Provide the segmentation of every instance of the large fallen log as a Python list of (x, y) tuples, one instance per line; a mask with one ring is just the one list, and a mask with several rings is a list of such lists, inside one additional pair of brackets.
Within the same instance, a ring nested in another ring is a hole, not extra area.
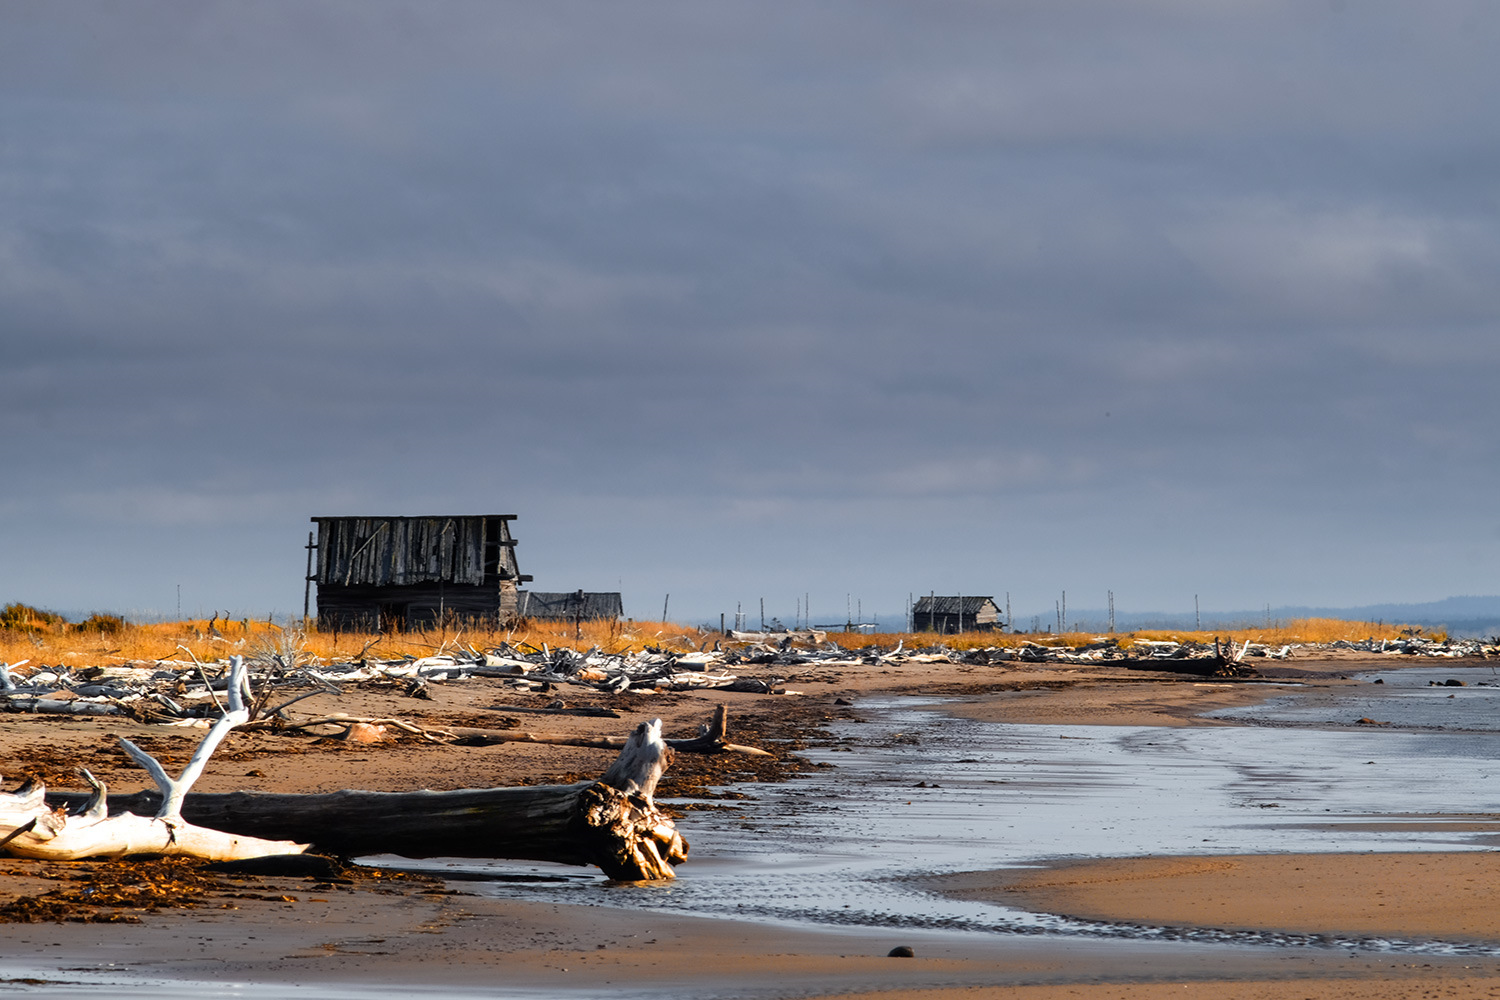
[[(597, 866), (614, 880), (633, 881), (673, 878), (673, 864), (685, 859), (688, 847), (669, 818), (657, 809), (652, 794), (672, 755), (657, 720), (639, 725), (626, 740), (618, 760), (596, 781), (565, 785), (443, 791), (383, 792), (349, 790), (320, 794), (256, 793), (189, 794), (182, 802), (182, 816), (190, 822), (239, 835), (310, 842), (317, 851), (347, 857), (388, 854), (412, 858), (443, 857), (502, 858)], [(111, 806), (138, 812), (151, 810), (160, 793), (148, 791), (111, 799)], [(77, 793), (52, 793), (48, 801), (63, 805), (83, 798)]]
[(1221, 679), (1251, 677), (1258, 676), (1253, 669), (1231, 662), (1221, 655), (1207, 657), (1166, 658), (1162, 657), (1142, 658), (1128, 657), (1097, 661), (1110, 667), (1137, 670), (1166, 672)]

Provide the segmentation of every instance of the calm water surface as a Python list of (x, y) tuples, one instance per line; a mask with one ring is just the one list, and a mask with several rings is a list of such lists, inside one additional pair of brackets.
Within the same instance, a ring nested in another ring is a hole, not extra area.
[[(1492, 849), (1500, 837), (1488, 814), (1500, 808), (1500, 686), (1479, 686), (1492, 672), (1450, 669), (1385, 673), (1385, 684), (1363, 686), (1310, 708), (1325, 692), (1292, 686), (1265, 706), (1240, 711), (1246, 726), (1177, 729), (996, 724), (950, 717), (938, 700), (894, 699), (859, 706), (869, 722), (843, 725), (834, 735), (853, 738), (852, 750), (809, 753), (837, 766), (781, 785), (749, 786), (753, 800), (733, 809), (689, 812), (680, 823), (693, 848), (676, 881), (664, 886), (608, 886), (593, 876), (551, 866), (435, 862), (425, 869), (470, 877), (542, 877), (542, 882), (480, 881), (469, 888), (515, 898), (610, 904), (791, 923), (953, 928), (978, 931), (1116, 936), (1141, 931), (1041, 917), (988, 904), (952, 901), (906, 886), (909, 875), (1033, 865), (1044, 859), (1170, 854)], [(1428, 688), (1436, 676), (1466, 678), (1465, 688)], [(1389, 726), (1357, 725), (1373, 711)]]

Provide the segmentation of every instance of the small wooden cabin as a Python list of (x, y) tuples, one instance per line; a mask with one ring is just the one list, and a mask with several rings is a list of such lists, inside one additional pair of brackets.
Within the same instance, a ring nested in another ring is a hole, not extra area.
[(1000, 611), (992, 596), (936, 596), (920, 597), (912, 611), (912, 628), (914, 632), (933, 632), (949, 634), (967, 631), (983, 631), (1003, 628)]
[(586, 592), (581, 590), (561, 593), (528, 591), (518, 592), (518, 617), (545, 620), (579, 621), (598, 620), (617, 620), (623, 616), (622, 595), (617, 592)]
[(454, 516), (312, 517), (317, 529), (315, 582), (319, 625), (323, 628), (394, 630), (424, 627), (450, 616), (499, 622), (515, 617), (517, 585), (533, 578), (519, 573), (509, 524), (516, 514)]

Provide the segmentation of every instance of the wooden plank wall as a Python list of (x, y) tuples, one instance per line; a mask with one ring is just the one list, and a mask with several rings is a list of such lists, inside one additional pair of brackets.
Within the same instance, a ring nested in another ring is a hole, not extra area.
[[(318, 554), (316, 579), (318, 584), (400, 586), (439, 581), (477, 585), (484, 582), (485, 517), (355, 518), (319, 518), (318, 523)], [(510, 566), (514, 566), (514, 553), (509, 556)]]
[(515, 585), (509, 582), (497, 587), (450, 584), (424, 583), (398, 587), (320, 585), (318, 589), (318, 625), (321, 630), (339, 629), (376, 631), (383, 626), (399, 629), (425, 628), (437, 623), (442, 615), (469, 620), (504, 622), (515, 615)]

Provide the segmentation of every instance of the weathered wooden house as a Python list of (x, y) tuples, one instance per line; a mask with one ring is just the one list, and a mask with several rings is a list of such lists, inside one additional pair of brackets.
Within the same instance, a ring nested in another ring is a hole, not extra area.
[(623, 614), (623, 604), (621, 594), (617, 592), (586, 592), (581, 590), (561, 593), (528, 591), (518, 592), (518, 616), (522, 618), (569, 621), (618, 620)]
[(320, 628), (406, 629), (427, 626), (447, 617), (503, 621), (516, 615), (518, 584), (533, 579), (519, 573), (509, 524), (516, 514), (455, 516), (312, 517), (317, 527), (316, 556), (317, 611)]
[(946, 634), (968, 631), (996, 630), (1003, 627), (1000, 610), (992, 597), (984, 596), (922, 596), (912, 610), (912, 629), (916, 632), (934, 632)]

